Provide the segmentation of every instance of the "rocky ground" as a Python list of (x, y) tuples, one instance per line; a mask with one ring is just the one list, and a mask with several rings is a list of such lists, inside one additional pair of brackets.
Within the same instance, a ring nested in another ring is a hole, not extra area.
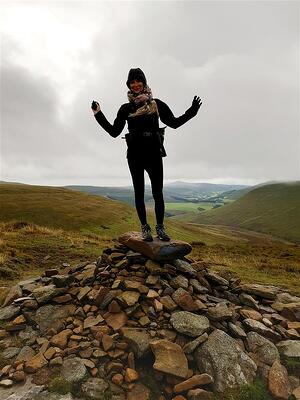
[[(61, 268), (46, 270), (42, 276), (20, 282), (10, 290), (0, 311), (0, 345), (1, 349), (0, 400), (60, 400), (83, 399), (142, 400), (154, 399), (191, 400), (212, 400), (216, 394), (224, 393), (231, 388), (239, 388), (259, 377), (265, 382), (272, 397), (279, 400), (300, 399), (300, 299), (276, 287), (242, 283), (225, 272), (217, 274), (208, 269), (204, 262), (191, 260), (188, 255), (192, 249), (188, 243), (175, 240), (165, 243), (156, 239), (151, 243), (142, 242), (138, 233), (128, 232), (119, 237), (114, 247), (104, 249), (98, 260), (71, 266), (65, 263)], [(55, 384), (66, 394), (54, 393)], [(152, 380), (152, 392), (149, 383), (149, 376)]]

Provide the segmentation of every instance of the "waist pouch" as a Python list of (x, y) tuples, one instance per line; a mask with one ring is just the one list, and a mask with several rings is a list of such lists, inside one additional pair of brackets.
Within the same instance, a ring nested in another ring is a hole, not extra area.
[(127, 142), (128, 149), (132, 149), (139, 145), (143, 145), (150, 146), (159, 147), (162, 158), (163, 157), (167, 156), (163, 143), (164, 143), (164, 135), (165, 127), (161, 128), (158, 128), (158, 130), (154, 132), (148, 131), (141, 132), (135, 133), (129, 133), (125, 134), (126, 144)]

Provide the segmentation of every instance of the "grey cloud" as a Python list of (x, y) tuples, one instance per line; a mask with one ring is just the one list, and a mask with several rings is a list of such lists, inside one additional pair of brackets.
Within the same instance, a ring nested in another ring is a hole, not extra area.
[[(99, 34), (93, 37), (89, 47), (82, 52), (81, 64), (77, 73), (81, 80), (74, 103), (68, 108), (61, 110), (63, 92), (49, 79), (45, 79), (41, 71), (28, 71), (18, 65), (5, 63), (1, 77), (3, 90), (3, 140), (5, 152), (5, 169), (8, 177), (20, 176), (20, 171), (27, 171), (26, 178), (45, 183), (75, 184), (80, 183), (105, 185), (130, 184), (131, 180), (125, 157), (126, 146), (121, 137), (113, 139), (96, 123), (90, 109), (92, 99), (98, 100), (106, 117), (112, 123), (120, 105), (127, 101), (125, 84), (129, 68), (139, 66), (144, 70), (154, 95), (165, 101), (178, 117), (190, 106), (194, 94), (199, 94), (204, 103), (196, 117), (177, 130), (167, 129), (166, 146), (168, 156), (165, 160), (165, 179), (220, 180), (260, 181), (275, 179), (299, 179), (299, 52), (298, 48), (299, 6), (296, 2), (230, 2), (152, 2), (76, 3), (74, 10), (71, 4), (65, 3), (66, 18), (73, 14), (77, 22), (83, 14), (81, 29), (90, 21), (95, 24), (100, 15), (105, 14), (109, 24), (99, 23)], [(14, 53), (21, 51), (20, 44), (7, 42), (2, 58), (11, 60)], [(21, 100), (24, 105), (21, 111), (17, 103)], [(74, 87), (79, 83), (74, 78)], [(88, 65), (94, 65), (90, 71)]]

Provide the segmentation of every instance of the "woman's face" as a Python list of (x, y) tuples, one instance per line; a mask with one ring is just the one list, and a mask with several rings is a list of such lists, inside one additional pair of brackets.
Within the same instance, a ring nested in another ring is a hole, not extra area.
[(142, 91), (143, 89), (143, 84), (142, 82), (135, 79), (135, 80), (130, 81), (130, 88), (134, 93), (138, 93)]

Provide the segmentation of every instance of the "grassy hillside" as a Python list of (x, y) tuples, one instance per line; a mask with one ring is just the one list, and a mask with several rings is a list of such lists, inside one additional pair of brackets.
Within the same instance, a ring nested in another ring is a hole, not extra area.
[[(5, 287), (29, 276), (36, 276), (47, 268), (56, 268), (67, 262), (73, 265), (82, 261), (95, 261), (105, 247), (113, 246), (119, 235), (130, 230), (141, 230), (135, 208), (120, 202), (63, 188), (12, 184), (10, 185), (0, 185), (0, 301), (6, 292)], [(214, 270), (229, 272), (246, 282), (269, 283), (285, 287), (295, 293), (300, 294), (300, 246), (268, 235), (253, 232), (238, 228), (203, 225), (166, 220), (167, 230), (172, 238), (187, 241), (193, 246), (191, 257), (204, 262)], [(153, 210), (148, 212), (148, 222), (154, 227), (155, 219)]]
[(195, 217), (191, 217), (192, 222), (208, 224), (228, 225), (252, 230), (269, 234), (299, 243), (300, 243), (300, 181), (295, 182), (271, 184), (255, 188), (236, 201), (216, 209), (203, 212)]
[(68, 231), (92, 232), (100, 234), (106, 234), (108, 230), (111, 236), (123, 229), (128, 228), (128, 224), (134, 216), (134, 209), (129, 205), (113, 200), (63, 188), (20, 184), (0, 184), (0, 221), (22, 220), (51, 228), (62, 228)]

